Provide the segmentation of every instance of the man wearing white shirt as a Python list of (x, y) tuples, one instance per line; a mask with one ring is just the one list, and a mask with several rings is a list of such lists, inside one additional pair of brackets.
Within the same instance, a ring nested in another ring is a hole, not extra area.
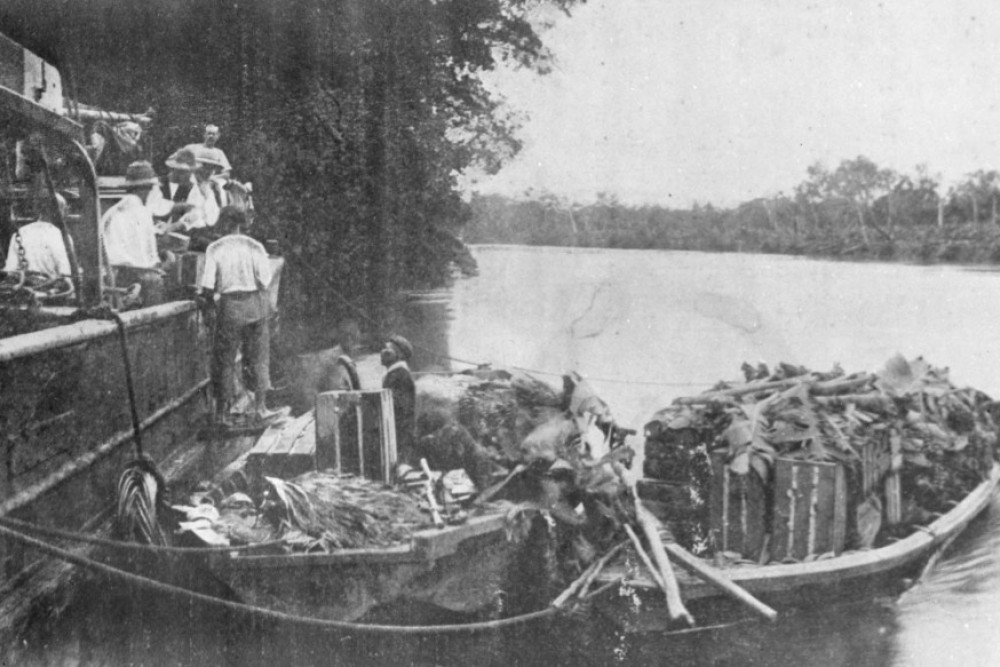
[[(41, 273), (50, 278), (67, 277), (71, 276), (71, 267), (61, 231), (53, 223), (39, 219), (20, 227), (11, 239), (4, 269), (6, 271), (31, 271)], [(61, 214), (61, 219), (65, 220), (67, 205), (64, 198), (57, 194), (56, 198)]]
[(212, 373), (216, 399), (216, 418), (225, 425), (235, 399), (237, 351), (241, 351), (252, 372), (251, 390), (254, 394), (256, 411), (260, 418), (267, 419), (277, 414), (266, 408), (266, 393), (270, 388), (269, 365), (269, 324), (270, 306), (267, 290), (273, 276), (267, 254), (261, 243), (242, 233), (247, 224), (245, 213), (228, 205), (220, 211), (218, 225), (226, 235), (210, 244), (206, 250), (204, 270), (200, 286), (203, 294), (218, 294), (216, 329), (213, 346)]
[(153, 192), (147, 204), (153, 210), (154, 218), (163, 222), (157, 227), (160, 234), (181, 229), (185, 231), (206, 226), (206, 219), (203, 195), (193, 174), (200, 168), (193, 152), (187, 149), (181, 149), (166, 160), (165, 164), (170, 170), (167, 176), (161, 180), (158, 192)]
[(103, 243), (108, 263), (114, 273), (117, 286), (138, 282), (141, 286), (142, 304), (147, 307), (164, 301), (164, 286), (156, 240), (156, 233), (152, 213), (146, 204), (154, 187), (159, 185), (159, 181), (149, 161), (137, 161), (128, 166), (125, 179), (125, 194), (120, 201), (106, 211), (101, 220)]

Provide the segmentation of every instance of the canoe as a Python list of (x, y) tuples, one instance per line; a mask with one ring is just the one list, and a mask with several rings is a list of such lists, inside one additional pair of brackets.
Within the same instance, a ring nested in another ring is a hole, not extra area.
[[(815, 608), (832, 602), (897, 595), (922, 576), (930, 559), (936, 559), (990, 503), (1000, 480), (1000, 464), (996, 463), (997, 425), (992, 415), (995, 404), (983, 391), (952, 385), (946, 369), (935, 368), (920, 358), (908, 361), (897, 355), (881, 371), (844, 376), (842, 371), (822, 375), (793, 367), (786, 377), (749, 377), (745, 383), (724, 384), (699, 396), (681, 398), (657, 413), (645, 427), (645, 479), (636, 487), (641, 501), (673, 531), (660, 534), (680, 567), (676, 568), (680, 595), (701, 624), (723, 622), (735, 608), (718, 583), (727, 581), (775, 609)], [(600, 574), (599, 581), (625, 580), (647, 603), (644, 625), (663, 604), (658, 585), (642, 570), (617, 561)], [(703, 548), (703, 559), (691, 552)]]
[[(887, 594), (899, 594), (920, 574), (921, 569), (938, 550), (949, 544), (979, 515), (989, 506), (1000, 480), (1000, 464), (995, 464), (987, 478), (951, 510), (927, 526), (898, 541), (876, 549), (848, 552), (836, 557), (809, 562), (765, 565), (742, 564), (719, 568), (704, 560), (731, 581), (780, 611), (849, 599), (855, 600)], [(701, 626), (734, 616), (735, 605), (716, 588), (679, 567), (675, 569), (683, 598), (689, 605)], [(664, 618), (662, 593), (646, 572), (619, 561), (608, 566), (597, 579), (600, 583), (623, 579), (640, 595), (643, 602), (644, 625), (655, 625)]]

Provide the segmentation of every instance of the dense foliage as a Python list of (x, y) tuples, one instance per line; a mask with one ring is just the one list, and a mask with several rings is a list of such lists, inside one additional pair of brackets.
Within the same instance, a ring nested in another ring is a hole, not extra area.
[[(159, 170), (165, 157), (180, 145), (200, 140), (203, 126), (210, 122), (222, 127), (221, 147), (228, 152), (236, 177), (253, 182), (260, 226), (257, 235), (280, 240), (290, 267), (284, 278), (286, 312), (333, 318), (351, 309), (346, 302), (362, 302), (363, 315), (381, 322), (385, 297), (400, 289), (437, 283), (448, 276), (452, 262), (469, 260), (456, 234), (470, 214), (454, 187), (456, 172), (473, 164), (493, 170), (518, 149), (514, 124), (476, 77), (506, 58), (530, 67), (544, 67), (547, 54), (529, 19), (541, 0), (173, 0), (151, 3), (110, 0), (9, 0), (0, 9), (3, 32), (56, 64), (79, 101), (115, 110), (156, 110), (154, 159)], [(566, 11), (578, 0), (544, 0)]]
[(478, 197), (473, 201), (474, 217), (465, 235), (468, 241), (556, 245), (781, 253), (833, 257), (891, 259), (911, 261), (1000, 262), (1000, 173), (980, 170), (947, 190), (922, 166), (913, 175), (899, 174), (862, 156), (841, 162), (833, 171), (818, 163), (807, 170), (807, 178), (789, 195), (759, 198), (728, 209), (698, 204), (689, 209), (672, 209), (655, 205), (629, 206), (608, 195), (600, 195), (595, 203), (582, 206), (547, 193), (530, 193), (523, 199), (513, 200), (497, 196)]

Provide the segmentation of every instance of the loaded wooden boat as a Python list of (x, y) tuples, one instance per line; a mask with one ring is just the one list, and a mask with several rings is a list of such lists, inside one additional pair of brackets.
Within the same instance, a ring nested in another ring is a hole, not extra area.
[[(512, 586), (531, 586), (531, 578), (523, 566), (532, 560), (532, 549), (545, 547), (532, 538), (532, 525), (549, 506), (535, 502), (521, 503), (492, 499), (519, 485), (516, 476), (529, 477), (525, 464), (498, 471), (489, 479), (476, 472), (478, 493), (473, 499), (469, 474), (442, 464), (463, 464), (473, 471), (484, 460), (453, 455), (456, 442), (483, 451), (473, 440), (506, 440), (508, 451), (523, 441), (513, 433), (520, 429), (533, 457), (545, 444), (540, 432), (579, 443), (576, 415), (604, 413), (602, 404), (580, 377), (573, 375), (562, 391), (527, 376), (490, 370), (467, 374), (427, 377), (417, 383), (423, 451), (432, 463), (401, 477), (397, 459), (391, 392), (387, 390), (325, 392), (317, 396), (315, 409), (267, 430), (249, 452), (192, 495), (181, 533), (200, 546), (220, 546), (198, 562), (239, 601), (254, 607), (312, 619), (353, 621), (375, 612), (414, 605), (467, 614), (510, 611), (507, 595)], [(486, 412), (509, 421), (473, 435), (444, 406), (462, 406), (464, 422), (472, 429), (491, 421)], [(447, 439), (445, 458), (435, 458), (434, 438)], [(328, 517), (352, 515), (350, 527)], [(256, 545), (228, 552), (222, 545)], [(454, 478), (466, 481), (445, 492)], [(210, 517), (201, 522), (205, 505)]]
[[(404, 534), (378, 546), (347, 548), (321, 548), (310, 551), (294, 551), (282, 544), (262, 550), (212, 553), (205, 564), (212, 575), (231, 589), (236, 599), (253, 606), (306, 617), (342, 621), (357, 620), (375, 609), (403, 602), (423, 604), (455, 612), (473, 613), (496, 607), (520, 545), (508, 533), (507, 507), (483, 507), (462, 512), (461, 521), (435, 524), (429, 512), (407, 524)], [(209, 493), (220, 499), (237, 492), (256, 496), (268, 476), (294, 478), (324, 464), (322, 445), (318, 452), (315, 411), (311, 411), (284, 424), (273, 426), (263, 434), (251, 451), (218, 475)], [(380, 454), (391, 455), (391, 404), (388, 391), (344, 392), (340, 398), (349, 401), (357, 399), (377, 418), (387, 414), (388, 420), (380, 419), (359, 443), (381, 472)], [(386, 468), (387, 476), (369, 482), (359, 475), (330, 473), (323, 481), (333, 485), (369, 484), (376, 493), (395, 493), (389, 483), (394, 472)], [(378, 413), (382, 405), (390, 406), (389, 413)], [(345, 451), (342, 470), (349, 469)], [(447, 518), (447, 507), (439, 510)]]
[[(996, 462), (997, 428), (994, 403), (981, 391), (954, 388), (944, 372), (918, 359), (908, 362), (897, 356), (880, 373), (849, 376), (811, 374), (724, 384), (701, 396), (684, 398), (657, 414), (646, 428), (646, 478), (636, 486), (643, 504), (662, 520), (661, 538), (677, 568), (675, 572), (681, 597), (700, 626), (748, 616), (748, 607), (712, 579), (734, 586), (779, 611), (898, 594), (919, 580), (969, 524), (989, 506), (1000, 483), (1000, 466)], [(678, 616), (668, 610), (661, 588), (632, 555), (604, 568), (597, 581), (622, 581), (637, 592), (644, 603), (636, 614), (622, 613), (619, 599), (611, 604), (632, 629), (664, 629)], [(808, 405), (830, 411), (820, 419), (843, 426), (845, 411), (855, 423), (841, 443), (851, 445), (842, 458), (812, 461), (792, 444), (803, 432), (820, 439)], [(734, 459), (755, 449), (775, 454), (773, 475), (767, 485), (747, 467), (734, 474)], [(682, 477), (702, 477), (709, 498), (694, 510), (684, 495), (695, 487)], [(758, 420), (754, 428), (781, 438), (746, 440), (748, 433), (733, 425), (744, 416)], [(931, 481), (957, 489), (949, 497), (931, 487)], [(799, 421), (799, 430), (786, 428), (788, 418)], [(960, 471), (949, 479), (944, 471)]]

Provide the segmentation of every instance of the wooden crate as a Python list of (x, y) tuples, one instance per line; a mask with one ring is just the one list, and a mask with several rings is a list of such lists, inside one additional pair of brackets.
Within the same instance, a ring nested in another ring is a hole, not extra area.
[(812, 555), (819, 555), (830, 552), (837, 554), (843, 552), (846, 532), (847, 498), (844, 467), (839, 464), (778, 458), (775, 464), (773, 535), (770, 552), (773, 560), (779, 561), (789, 558), (802, 560)]
[(319, 469), (333, 469), (340, 473), (352, 473), (391, 484), (397, 459), (395, 426), (392, 394), (389, 389), (380, 390), (323, 392), (316, 396), (316, 462)]
[(725, 459), (726, 452), (712, 452), (711, 457), (713, 474), (709, 504), (710, 528), (717, 550), (736, 552), (751, 560), (758, 560), (765, 545), (766, 527), (767, 496), (763, 482), (756, 473), (751, 472), (746, 475), (732, 473)]

